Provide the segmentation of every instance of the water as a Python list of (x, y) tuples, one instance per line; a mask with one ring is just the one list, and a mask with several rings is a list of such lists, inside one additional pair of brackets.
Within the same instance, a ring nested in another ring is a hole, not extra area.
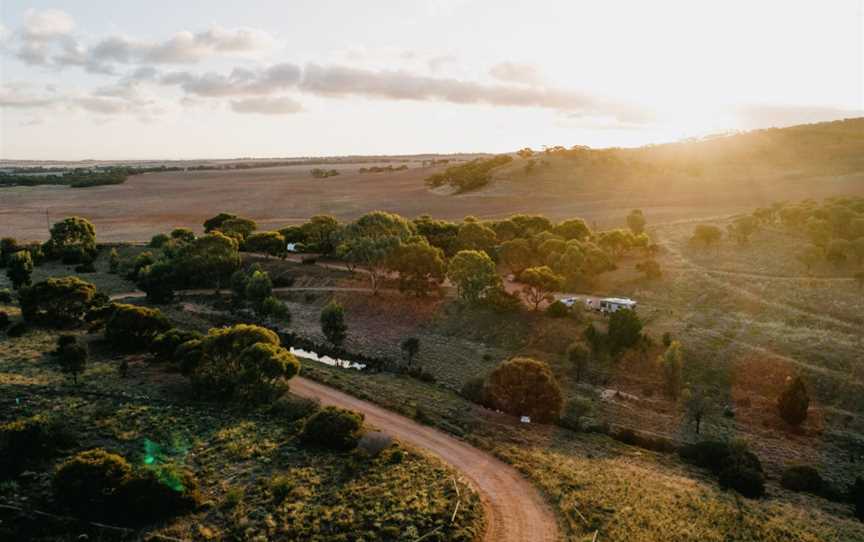
[(290, 346), (289, 351), (296, 356), (323, 363), (331, 366), (361, 370), (365, 369), (365, 364), (362, 364), (332, 357), (324, 355), (318, 355), (317, 353), (297, 348), (291, 347)]

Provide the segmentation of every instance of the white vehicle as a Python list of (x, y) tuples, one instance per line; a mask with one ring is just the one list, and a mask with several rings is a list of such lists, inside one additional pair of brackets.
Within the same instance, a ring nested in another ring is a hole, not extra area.
[(569, 308), (572, 308), (578, 302), (578, 298), (574, 297), (567, 297), (557, 300), (564, 305)]
[(603, 298), (599, 299), (590, 299), (586, 300), (586, 307), (592, 310), (598, 311), (606, 314), (610, 314), (622, 309), (626, 309), (635, 310), (637, 306), (637, 302), (628, 298)]

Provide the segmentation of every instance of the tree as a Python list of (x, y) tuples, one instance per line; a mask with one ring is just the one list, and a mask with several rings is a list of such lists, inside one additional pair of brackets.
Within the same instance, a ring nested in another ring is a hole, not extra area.
[(612, 313), (609, 320), (608, 339), (610, 349), (613, 355), (617, 355), (620, 352), (636, 345), (641, 339), (642, 322), (636, 312), (630, 309), (621, 309)]
[(117, 273), (120, 267), (120, 260), (119, 255), (116, 248), (112, 248), (109, 254), (109, 272), (113, 274)]
[(279, 336), (271, 330), (253, 325), (239, 324), (232, 327), (211, 329), (198, 346), (191, 340), (190, 353), (200, 348), (200, 353), (193, 356), (184, 353), (184, 371), (201, 392), (223, 400), (240, 397), (249, 400), (259, 401), (272, 399), (279, 390), (278, 384), (283, 379), (289, 379), (298, 374), (300, 367), (299, 361), (287, 350), (280, 346)]
[(149, 301), (156, 304), (163, 304), (170, 303), (174, 298), (176, 282), (176, 275), (174, 267), (169, 261), (161, 260), (145, 267), (138, 272), (136, 283), (141, 290), (145, 292)]
[(683, 353), (679, 342), (673, 340), (662, 356), (658, 357), (658, 362), (662, 371), (665, 391), (668, 396), (674, 399), (678, 398), (680, 394), (682, 385)]
[(0, 267), (5, 267), (9, 256), (22, 249), (18, 244), (16, 239), (11, 237), (5, 237), (0, 240)]
[(690, 237), (691, 242), (702, 245), (703, 247), (708, 248), (718, 243), (722, 237), (722, 231), (716, 226), (712, 225), (700, 224), (695, 227), (691, 239)]
[(563, 277), (555, 273), (547, 266), (528, 268), (520, 275), (520, 280), (524, 285), (522, 292), (527, 302), (534, 304), (534, 311), (538, 310), (540, 304), (544, 301), (551, 302), (553, 299), (552, 292), (559, 290), (563, 282)]
[(563, 221), (554, 227), (553, 232), (566, 240), (574, 240), (582, 241), (588, 239), (591, 235), (591, 230), (583, 219), (576, 218)]
[(155, 337), (171, 328), (170, 322), (159, 310), (127, 304), (115, 304), (111, 316), (106, 323), (105, 330), (105, 338), (117, 348), (125, 350), (149, 349)]
[(150, 241), (148, 245), (151, 248), (157, 249), (161, 248), (170, 241), (170, 237), (164, 233), (160, 233), (153, 236)]
[(633, 245), (634, 239), (633, 235), (630, 231), (622, 229), (616, 229), (612, 230), (599, 232), (598, 245), (615, 257), (620, 257), (630, 249)]
[(332, 300), (321, 310), (320, 319), (321, 329), (326, 339), (336, 347), (340, 347), (344, 341), (347, 335), (347, 326), (344, 320), (344, 309), (338, 302)]
[(591, 351), (580, 342), (572, 342), (567, 349), (567, 357), (574, 369), (576, 382), (580, 382), (586, 371), (592, 356)]
[(262, 317), (279, 319), (290, 323), (291, 315), (290, 311), (285, 303), (271, 295), (271, 296), (266, 297), (256, 309), (257, 314)]
[(225, 221), (237, 218), (237, 215), (232, 214), (223, 212), (217, 215), (206, 220), (203, 224), (204, 230), (206, 234), (219, 229)]
[(759, 226), (758, 220), (753, 216), (747, 216), (737, 217), (732, 223), (727, 226), (728, 237), (736, 240), (739, 245), (745, 245), (749, 243), (749, 240), (752, 234), (756, 232)]
[(701, 425), (704, 419), (709, 416), (713, 408), (713, 404), (705, 389), (698, 388), (693, 391), (686, 389), (681, 394), (686, 417), (695, 424), (695, 433), (700, 435)]
[(300, 227), (303, 238), (302, 240), (311, 252), (318, 252), (325, 255), (333, 252), (337, 247), (342, 228), (336, 218), (329, 215), (316, 215)]
[(31, 275), (34, 268), (32, 259), (28, 251), (20, 251), (12, 254), (8, 257), (6, 275), (12, 283), (13, 288), (17, 290), (24, 286), (29, 286), (31, 283)]
[(778, 399), (777, 405), (780, 416), (788, 424), (794, 426), (798, 426), (805, 421), (808, 413), (810, 399), (804, 381), (799, 375), (793, 378), (788, 378), (784, 389)]
[(400, 245), (400, 240), (396, 237), (373, 238), (369, 237), (355, 237), (340, 246), (338, 254), (348, 264), (364, 269), (369, 277), (373, 294), (377, 295), (381, 281), (392, 261), (392, 256)]
[(76, 277), (65, 277), (61, 278), (51, 278), (22, 289), (20, 293), (20, 303), (23, 319), (32, 323), (54, 325), (65, 325), (78, 323), (86, 312), (93, 304), (97, 291), (95, 286)]
[[(54, 224), (50, 231), (50, 239), (45, 244), (45, 252), (48, 257), (59, 258), (73, 249), (89, 260), (96, 256), (96, 230), (94, 225), (86, 219), (72, 216)], [(83, 263), (82, 260), (68, 263)]]
[(634, 209), (626, 216), (626, 221), (629, 228), (634, 235), (639, 235), (643, 233), (647, 221), (640, 209)]
[(77, 385), (78, 381), (78, 376), (83, 373), (85, 367), (89, 356), (88, 350), (86, 345), (76, 340), (68, 344), (65, 344), (60, 351), (60, 361), (63, 372), (70, 374), (73, 380), (73, 383)]
[(500, 245), (498, 253), (499, 259), (503, 266), (516, 276), (517, 276), (534, 263), (534, 254), (529, 241), (519, 238), (506, 241)]
[(413, 221), (418, 234), (426, 238), (431, 245), (441, 249), (445, 255), (449, 256), (456, 252), (456, 239), (459, 229), (459, 224), (452, 222), (431, 219), (427, 214)]
[(223, 221), (217, 230), (220, 231), (227, 236), (235, 239), (242, 244), (257, 228), (257, 223), (253, 220), (241, 217), (236, 217)]
[(563, 403), (560, 387), (547, 364), (530, 358), (517, 357), (500, 364), (487, 378), (484, 388), (485, 401), (490, 407), (518, 416), (530, 416), (533, 421), (544, 423), (555, 421), (559, 417)]
[(483, 251), (492, 256), (495, 247), (497, 243), (497, 237), (494, 231), (486, 225), (476, 222), (465, 222), (460, 227), (456, 239), (456, 245), (459, 250), (472, 250)]
[(268, 274), (264, 271), (256, 270), (251, 275), (245, 285), (245, 298), (252, 303), (256, 310), (260, 308), (265, 299), (272, 296), (272, 282)]
[(268, 257), (278, 255), (286, 250), (286, 242), (283, 236), (278, 231), (267, 231), (254, 233), (247, 238), (244, 244), (244, 249), (248, 252), (264, 253)]
[(170, 233), (171, 239), (174, 239), (184, 243), (188, 243), (194, 241), (196, 237), (195, 233), (191, 230), (187, 228), (174, 228)]
[(406, 358), (408, 367), (411, 368), (413, 364), (413, 360), (419, 352), (420, 348), (420, 339), (416, 337), (410, 337), (403, 340), (400, 345), (402, 351)]
[(360, 439), (364, 418), (364, 414), (331, 406), (326, 406), (307, 419), (301, 434), (301, 439), (306, 443), (342, 451), (349, 451), (357, 447)]
[(395, 249), (390, 260), (390, 268), (399, 274), (399, 289), (403, 292), (411, 292), (418, 296), (426, 295), (432, 286), (436, 286), (443, 281), (445, 265), (444, 255), (442, 250), (429, 244), (423, 237), (416, 241), (402, 244)]
[(653, 259), (648, 259), (636, 264), (636, 270), (644, 274), (645, 279), (650, 280), (660, 278), (662, 275), (662, 271), (659, 263)]
[(500, 286), (500, 277), (496, 274), (495, 264), (485, 252), (473, 251), (459, 251), (451, 260), (448, 266), (447, 276), (450, 281), (456, 285), (461, 298), (471, 303), (476, 303), (485, 296), (487, 292)]
[(189, 331), (176, 328), (172, 328), (154, 337), (151, 342), (150, 347), (150, 351), (158, 361), (163, 361), (172, 359), (180, 345), (189, 341), (196, 340), (200, 341), (203, 337), (200, 333), (193, 331)]
[(796, 255), (797, 260), (804, 265), (808, 274), (812, 273), (812, 269), (822, 258), (823, 254), (822, 249), (814, 245), (810, 245)]
[(194, 285), (207, 286), (214, 285), (218, 288), (226, 280), (241, 266), (241, 259), (238, 249), (237, 241), (218, 232), (214, 232), (196, 239), (192, 242), (184, 245), (174, 259), (179, 281), (188, 285)]

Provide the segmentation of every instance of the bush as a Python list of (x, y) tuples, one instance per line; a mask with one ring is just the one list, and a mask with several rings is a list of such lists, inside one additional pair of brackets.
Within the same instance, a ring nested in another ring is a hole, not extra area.
[(756, 455), (749, 451), (744, 444), (740, 443), (729, 444), (724, 442), (710, 441), (705, 441), (684, 446), (679, 449), (679, 456), (686, 462), (708, 469), (717, 476), (721, 487), (730, 488), (749, 498), (756, 498), (764, 495), (764, 484), (765, 480), (761, 463)]
[(154, 356), (157, 361), (164, 361), (172, 358), (180, 345), (186, 342), (202, 338), (201, 334), (197, 332), (184, 330), (176, 328), (172, 328), (154, 337), (150, 345), (150, 351)]
[(622, 309), (612, 313), (610, 317), (608, 335), (609, 346), (613, 355), (618, 353), (637, 344), (641, 337), (642, 323), (635, 311), (628, 309)]
[(560, 388), (547, 364), (530, 358), (517, 357), (502, 363), (487, 378), (484, 389), (485, 401), (489, 406), (517, 416), (530, 416), (534, 422), (544, 423), (555, 421), (559, 417), (563, 401)]
[(577, 397), (566, 402), (563, 413), (559, 421), (560, 426), (576, 431), (582, 430), (582, 419), (588, 415), (593, 410), (593, 402), (586, 398)]
[(106, 339), (116, 347), (125, 350), (139, 350), (149, 348), (155, 337), (171, 328), (169, 321), (162, 314), (159, 310), (125, 304), (116, 304), (112, 315), (106, 323), (105, 334)]
[(62, 432), (62, 426), (55, 420), (41, 415), (14, 421), (0, 425), (0, 479), (10, 479), (26, 468), (37, 464), (42, 461), (51, 457), (59, 445), (67, 444), (68, 436)]
[(257, 310), (258, 314), (263, 317), (272, 318), (284, 321), (286, 323), (290, 322), (291, 314), (286, 304), (273, 296), (269, 296), (263, 300)]
[(465, 382), (460, 391), (460, 395), (464, 398), (474, 403), (482, 405), (484, 402), (484, 391), (485, 379), (481, 377), (474, 377)]
[(28, 251), (20, 251), (10, 255), (7, 259), (7, 276), (12, 283), (14, 289), (19, 289), (23, 286), (29, 286), (31, 282), (30, 278), (34, 267), (33, 261)]
[(20, 295), (20, 301), (23, 319), (29, 322), (51, 325), (77, 324), (93, 304), (96, 294), (96, 287), (91, 284), (76, 277), (71, 277), (51, 278), (21, 290)]
[(362, 451), (367, 457), (376, 457), (384, 450), (391, 446), (393, 442), (393, 438), (382, 432), (369, 432), (363, 435), (358, 444), (358, 449)]
[(311, 416), (304, 426), (301, 438), (307, 443), (341, 451), (348, 451), (354, 449), (358, 445), (362, 428), (364, 417), (361, 413), (346, 410), (331, 406), (327, 406)]
[(344, 320), (344, 310), (342, 306), (333, 299), (322, 310), (320, 316), (320, 321), (322, 333), (330, 343), (337, 347), (341, 346), (347, 335), (347, 326)]
[(809, 406), (809, 396), (805, 385), (800, 376), (788, 380), (785, 388), (778, 399), (777, 403), (779, 414), (785, 422), (793, 426), (798, 426), (806, 419)]
[(285, 395), (274, 403), (270, 410), (271, 414), (279, 417), (290, 423), (307, 417), (317, 412), (320, 408), (320, 400), (313, 398), (307, 398), (291, 395)]
[(729, 444), (725, 442), (715, 441), (702, 441), (692, 444), (688, 444), (681, 447), (679, 451), (679, 455), (684, 462), (703, 468), (710, 470), (713, 474), (718, 474), (722, 468), (726, 457), (728, 457), (731, 452)]
[(76, 341), (63, 345), (60, 353), (61, 365), (64, 373), (72, 374), (73, 382), (77, 384), (78, 376), (83, 372), (89, 357), (89, 353), (86, 344)]
[(119, 490), (132, 476), (132, 468), (124, 458), (101, 449), (94, 449), (79, 453), (61, 465), (54, 475), (53, 484), (55, 497), (59, 503), (77, 515), (88, 518), (98, 519), (110, 517), (115, 507), (112, 501)]
[(126, 480), (117, 491), (114, 515), (124, 519), (124, 523), (131, 524), (153, 521), (182, 514), (193, 510), (198, 507), (201, 501), (197, 481), (190, 472), (167, 465), (161, 465), (156, 468), (141, 470)]
[(547, 307), (546, 312), (547, 315), (553, 318), (563, 318), (569, 316), (571, 310), (566, 305), (559, 300), (556, 300)]
[(154, 235), (151, 239), (148, 246), (151, 248), (158, 249), (163, 247), (170, 239), (168, 235), (161, 233), (160, 234)]
[(20, 321), (13, 324), (7, 329), (6, 333), (8, 337), (16, 338), (22, 336), (29, 331), (29, 328), (25, 322)]
[(74, 344), (78, 341), (78, 337), (76, 335), (66, 334), (60, 334), (57, 338), (56, 345), (56, 349), (51, 353), (54, 355), (61, 356), (64, 348), (69, 345)]
[(12, 303), (14, 299), (11, 291), (6, 288), (2, 288), (4, 289), (0, 289), (0, 303)]
[(61, 259), (62, 263), (66, 265), (91, 265), (97, 254), (95, 247), (70, 246), (63, 249)]
[(814, 467), (803, 465), (798, 466), (793, 466), (788, 468), (783, 471), (781, 481), (781, 485), (785, 488), (792, 491), (801, 492), (817, 493), (823, 488), (823, 481), (818, 471)]
[(194, 339), (181, 344), (174, 350), (173, 357), (175, 363), (180, 369), (183, 375), (190, 376), (200, 363), (203, 356), (202, 341)]

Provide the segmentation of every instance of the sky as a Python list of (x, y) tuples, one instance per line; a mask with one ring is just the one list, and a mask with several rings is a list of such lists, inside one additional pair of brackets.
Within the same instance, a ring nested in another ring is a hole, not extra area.
[(0, 7), (0, 159), (177, 159), (512, 151), (527, 146), (537, 149), (546, 145), (635, 146), (732, 131), (864, 116), (864, 0), (654, 1), (377, 0), (369, 2), (326, 0), (231, 0), (142, 1), (2, 0)]

